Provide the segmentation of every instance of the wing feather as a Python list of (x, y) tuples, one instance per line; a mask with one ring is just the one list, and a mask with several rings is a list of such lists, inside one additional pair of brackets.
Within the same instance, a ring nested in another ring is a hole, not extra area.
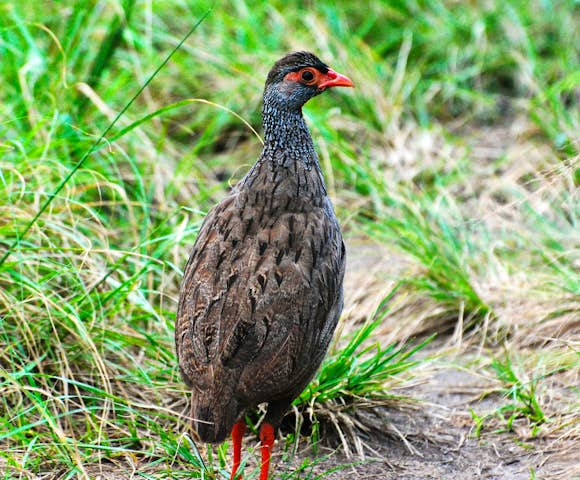
[(313, 375), (327, 350), (342, 307), (342, 284), (345, 262), (341, 233), (334, 215), (330, 216), (327, 208), (313, 208), (307, 212), (285, 212), (261, 225), (249, 218), (247, 212), (236, 203), (233, 195), (209, 213), (201, 229), (185, 270), (176, 323), (176, 339), (182, 374), (187, 383), (201, 389), (221, 379), (211, 377), (224, 369), (239, 373), (227, 378), (238, 378), (239, 382), (234, 390), (244, 403), (250, 404), (298, 395)]

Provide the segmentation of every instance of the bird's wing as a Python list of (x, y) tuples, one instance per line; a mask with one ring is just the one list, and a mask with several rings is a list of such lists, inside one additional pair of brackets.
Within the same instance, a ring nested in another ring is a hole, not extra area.
[(287, 215), (279, 222), (295, 232), (295, 241), (287, 243), (283, 238), (280, 244), (288, 246), (279, 250), (274, 247), (270, 255), (276, 258), (274, 262), (265, 262), (260, 273), (268, 278), (262, 297), (266, 300), (257, 309), (256, 320), (267, 325), (267, 337), (263, 346), (251, 363), (244, 368), (239, 387), (245, 397), (254, 403), (294, 397), (300, 393), (317, 370), (328, 348), (342, 308), (342, 286), (345, 263), (344, 245), (336, 223), (319, 212), (314, 212), (308, 215)]
[(184, 274), (176, 325), (176, 337), (181, 370), (186, 381), (202, 388), (217, 371), (215, 367), (240, 370), (242, 394), (259, 395), (260, 390), (271, 395), (282, 384), (303, 383), (304, 378), (312, 376), (328, 346), (342, 305), (342, 279), (344, 272), (344, 247), (336, 220), (321, 208), (305, 213), (284, 213), (265, 222), (247, 218), (237, 209), (233, 195), (212, 210), (204, 222)]
[(228, 286), (231, 282), (233, 252), (239, 252), (238, 242), (232, 242), (231, 230), (224, 224), (228, 217), (235, 216), (235, 196), (231, 195), (218, 204), (206, 215), (185, 268), (181, 286), (175, 326), (175, 337), (180, 369), (185, 382), (191, 386), (195, 385), (201, 389), (208, 381), (208, 371), (216, 358), (217, 346), (224, 331), (231, 329), (236, 324), (231, 303), (227, 298)]

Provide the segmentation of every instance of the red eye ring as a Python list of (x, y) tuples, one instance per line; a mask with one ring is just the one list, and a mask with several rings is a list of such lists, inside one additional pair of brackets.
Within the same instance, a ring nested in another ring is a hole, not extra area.
[(313, 67), (304, 67), (304, 68), (288, 73), (284, 78), (285, 80), (298, 83), (309, 86), (317, 85), (321, 80), (322, 75), (320, 71)]
[(311, 82), (315, 77), (314, 73), (310, 70), (303, 70), (301, 74), (301, 79), (305, 81), (306, 82)]
[(299, 77), (301, 82), (307, 85), (311, 85), (317, 82), (318, 78), (318, 72), (313, 68), (308, 67), (303, 69), (299, 72)]

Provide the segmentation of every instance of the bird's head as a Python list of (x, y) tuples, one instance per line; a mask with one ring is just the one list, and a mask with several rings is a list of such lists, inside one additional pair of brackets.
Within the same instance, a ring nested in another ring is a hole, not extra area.
[(301, 107), (310, 99), (331, 87), (354, 87), (353, 82), (347, 77), (334, 71), (313, 54), (308, 52), (301, 51), (289, 54), (277, 61), (270, 71), (266, 80), (264, 98), (266, 107), (268, 102), (275, 103), (278, 108), (283, 107), (288, 110), (300, 111)]

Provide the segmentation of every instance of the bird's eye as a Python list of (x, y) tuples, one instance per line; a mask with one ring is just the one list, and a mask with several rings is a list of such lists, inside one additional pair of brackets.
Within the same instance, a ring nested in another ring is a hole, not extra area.
[(310, 82), (311, 81), (314, 79), (314, 74), (312, 71), (308, 70), (304, 70), (301, 75), (301, 79), (306, 82)]

